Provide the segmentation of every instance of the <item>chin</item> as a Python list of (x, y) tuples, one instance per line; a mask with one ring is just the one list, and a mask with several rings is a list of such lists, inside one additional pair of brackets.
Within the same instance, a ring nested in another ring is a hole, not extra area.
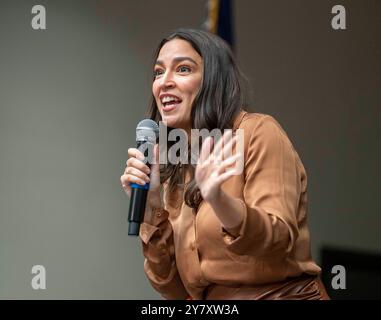
[(162, 116), (162, 120), (165, 125), (172, 128), (177, 128), (179, 127), (179, 123), (176, 118), (175, 120), (173, 117), (168, 116), (164, 116), (163, 118)]

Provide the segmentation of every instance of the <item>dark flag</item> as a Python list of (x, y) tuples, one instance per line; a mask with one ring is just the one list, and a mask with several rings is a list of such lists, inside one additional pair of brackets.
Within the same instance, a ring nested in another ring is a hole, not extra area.
[(208, 16), (206, 25), (208, 30), (209, 31), (218, 35), (226, 41), (234, 49), (234, 32), (233, 5), (232, 0), (208, 0)]

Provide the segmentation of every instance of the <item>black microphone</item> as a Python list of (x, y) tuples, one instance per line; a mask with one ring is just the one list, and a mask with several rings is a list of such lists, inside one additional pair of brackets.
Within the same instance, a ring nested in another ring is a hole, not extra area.
[[(143, 222), (146, 204), (147, 196), (149, 188), (149, 183), (147, 183), (143, 186), (135, 183), (130, 183), (131, 189), (131, 195), (129, 208), (128, 223), (129, 221), (128, 235), (139, 235), (140, 225)], [(136, 138), (137, 148), (143, 153), (145, 158), (144, 161), (150, 168), (153, 158), (153, 148), (159, 136), (159, 128), (156, 122), (150, 119), (144, 119), (138, 123), (136, 130)]]

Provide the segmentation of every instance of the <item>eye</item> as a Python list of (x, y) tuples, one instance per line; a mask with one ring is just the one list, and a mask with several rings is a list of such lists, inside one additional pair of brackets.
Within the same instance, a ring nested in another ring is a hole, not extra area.
[(183, 73), (184, 72), (191, 72), (191, 68), (187, 66), (180, 66), (178, 69), (178, 71)]
[(155, 78), (160, 75), (163, 74), (163, 70), (161, 69), (155, 69), (153, 73), (153, 74)]

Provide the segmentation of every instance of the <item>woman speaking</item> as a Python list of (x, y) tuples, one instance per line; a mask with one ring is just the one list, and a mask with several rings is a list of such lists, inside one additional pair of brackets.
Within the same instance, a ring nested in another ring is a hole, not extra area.
[[(129, 148), (126, 169), (120, 179), (126, 194), (131, 195), (130, 183), (142, 184), (150, 183), (144, 220), (140, 232), (145, 259), (144, 270), (152, 286), (166, 299), (329, 299), (319, 275), (321, 270), (311, 257), (310, 246), (310, 236), (307, 221), (307, 177), (303, 164), (288, 137), (277, 121), (269, 115), (247, 112), (242, 75), (227, 44), (217, 36), (204, 31), (189, 29), (178, 29), (160, 42), (153, 65), (152, 100), (149, 115), (152, 120), (163, 123), (170, 130), (183, 129), (191, 142), (193, 129), (221, 130), (226, 132), (217, 142), (209, 136), (200, 146), (197, 164), (187, 162), (146, 165), (142, 160), (144, 155), (136, 148)], [(234, 134), (239, 128), (243, 133), (243, 150), (232, 154), (227, 151), (236, 149), (238, 135)], [(243, 160), (244, 168), (239, 172), (231, 167), (239, 159)], [(156, 145), (153, 153), (158, 160), (160, 146)]]

